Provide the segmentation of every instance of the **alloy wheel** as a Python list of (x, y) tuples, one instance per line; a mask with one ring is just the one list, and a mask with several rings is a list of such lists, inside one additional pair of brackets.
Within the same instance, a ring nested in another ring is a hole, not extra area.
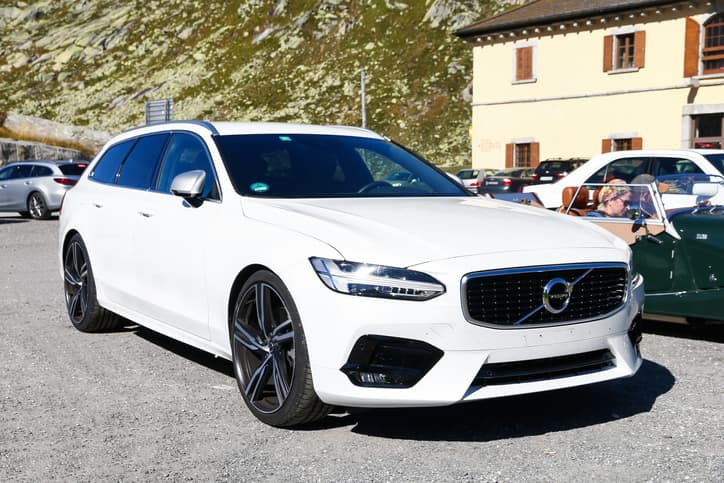
[(79, 242), (74, 240), (70, 244), (66, 252), (64, 259), (64, 287), (67, 310), (70, 317), (75, 324), (79, 323), (83, 320), (88, 308), (88, 266), (85, 254)]
[(246, 400), (257, 410), (263, 413), (272, 413), (281, 408), (290, 393), (295, 365), (294, 327), (288, 310), (283, 299), (271, 284), (263, 282), (257, 282), (246, 290), (239, 299), (234, 312), (232, 332), (235, 369)]
[(33, 193), (29, 200), (28, 206), (30, 213), (32, 217), (37, 219), (44, 218), (47, 214), (47, 207), (43, 198), (39, 193)]

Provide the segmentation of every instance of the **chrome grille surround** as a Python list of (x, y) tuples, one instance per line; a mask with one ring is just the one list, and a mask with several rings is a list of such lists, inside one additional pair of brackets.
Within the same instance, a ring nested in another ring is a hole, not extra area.
[[(630, 287), (630, 274), (626, 263), (605, 262), (524, 267), (476, 272), (465, 275), (461, 282), (461, 299), (464, 316), (470, 323), (501, 329), (529, 328), (575, 324), (605, 318), (620, 310), (627, 300)], [(573, 285), (567, 307), (558, 313), (549, 312), (544, 303), (544, 289), (553, 279), (563, 279)]]

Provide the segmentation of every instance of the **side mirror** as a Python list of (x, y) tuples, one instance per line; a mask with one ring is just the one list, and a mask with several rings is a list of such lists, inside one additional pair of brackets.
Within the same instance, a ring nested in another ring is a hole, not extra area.
[(714, 196), (718, 193), (719, 189), (719, 185), (716, 183), (694, 183), (692, 189), (692, 194), (708, 198)]
[(204, 187), (206, 175), (205, 171), (201, 170), (194, 170), (179, 174), (173, 179), (170, 190), (175, 195), (181, 197), (194, 206), (200, 205), (198, 198), (201, 194)]

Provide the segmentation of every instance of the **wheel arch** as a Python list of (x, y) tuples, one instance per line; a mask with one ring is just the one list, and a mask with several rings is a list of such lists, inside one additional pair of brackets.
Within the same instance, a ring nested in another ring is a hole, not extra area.
[(246, 267), (238, 273), (233, 283), (228, 296), (227, 309), (227, 323), (230, 329), (235, 307), (236, 300), (245, 282), (255, 273), (264, 270), (274, 273), (275, 272), (268, 267), (261, 264), (253, 264)]
[(64, 256), (65, 254), (66, 249), (71, 238), (76, 234), (80, 236), (79, 232), (74, 229), (70, 229), (65, 235), (63, 241), (61, 255)]

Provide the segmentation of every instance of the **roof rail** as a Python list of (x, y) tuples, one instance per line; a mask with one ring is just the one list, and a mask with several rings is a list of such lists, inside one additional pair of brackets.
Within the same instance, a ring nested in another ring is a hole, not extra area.
[(125, 133), (130, 132), (135, 130), (157, 125), (180, 124), (192, 124), (200, 126), (205, 128), (209, 130), (213, 136), (219, 134), (216, 128), (211, 122), (202, 120), (175, 120), (173, 121), (166, 121), (158, 122), (147, 124), (140, 126), (133, 127), (123, 131)]

